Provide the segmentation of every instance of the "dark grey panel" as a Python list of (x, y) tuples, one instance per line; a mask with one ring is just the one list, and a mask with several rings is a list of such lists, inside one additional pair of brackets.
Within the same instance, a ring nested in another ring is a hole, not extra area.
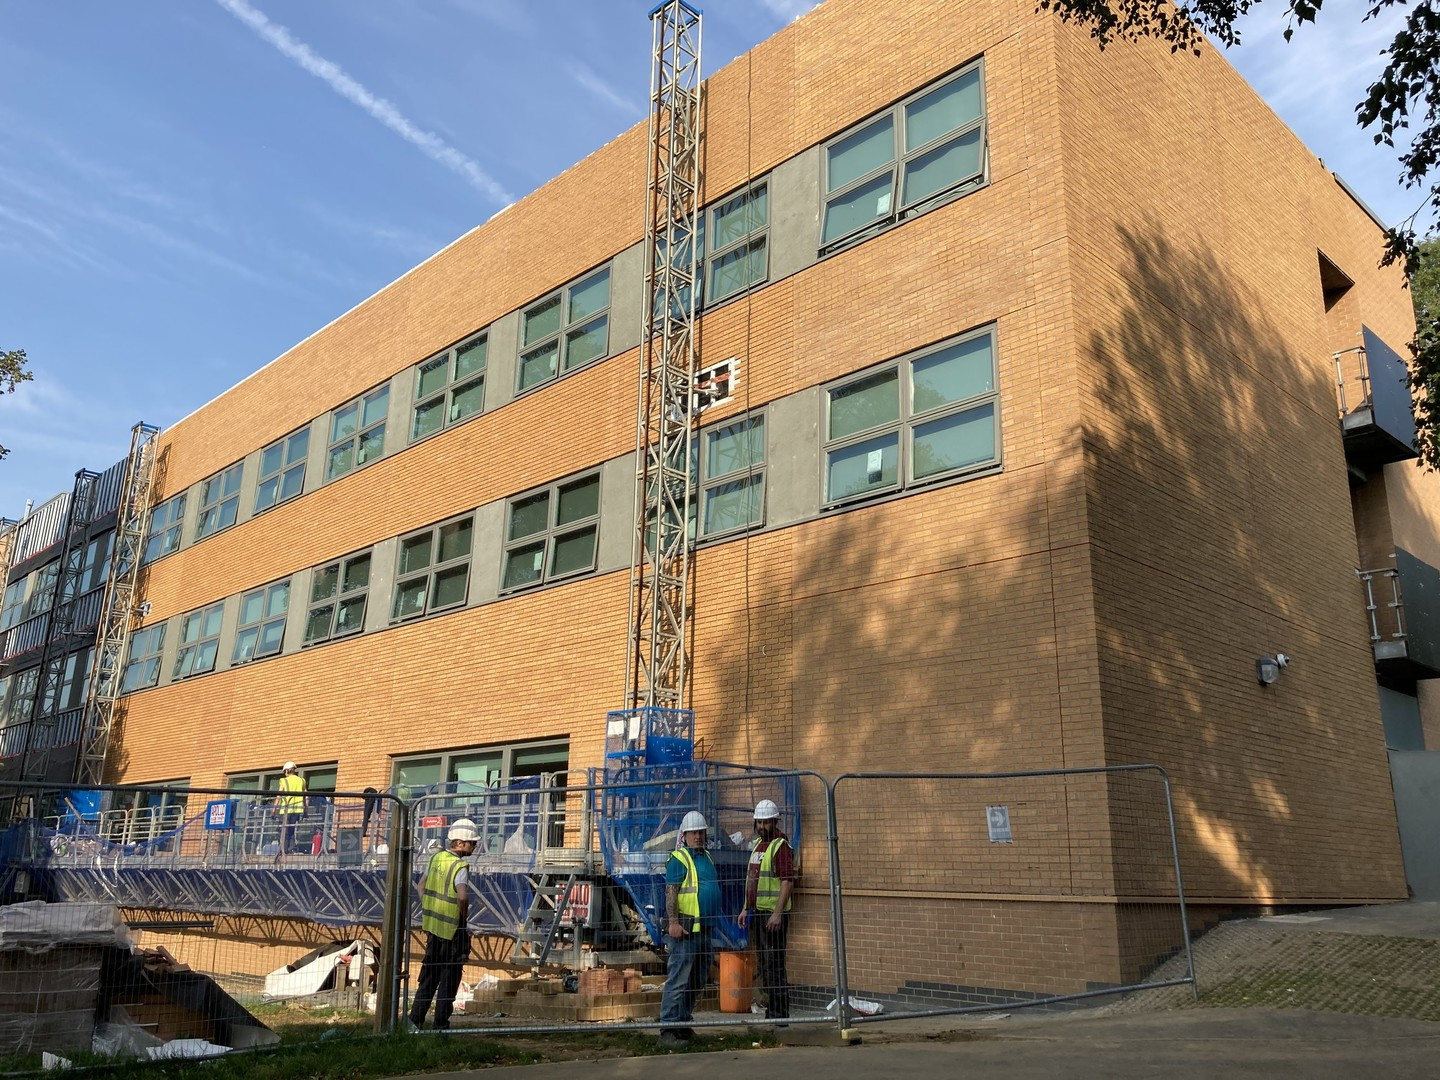
[(1403, 604), (1408, 658), (1435, 671), (1440, 671), (1440, 571), (1397, 546), (1395, 554)]
[(1370, 379), (1375, 424), (1404, 446), (1413, 449), (1416, 434), (1412, 410), (1407, 368), (1400, 355), (1367, 327), (1361, 327)]

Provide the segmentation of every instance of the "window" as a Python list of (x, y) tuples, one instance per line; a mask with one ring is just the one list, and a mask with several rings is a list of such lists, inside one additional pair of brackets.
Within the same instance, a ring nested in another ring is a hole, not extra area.
[(82, 708), (89, 687), (91, 650), (86, 648), (66, 655), (58, 686), (47, 690), (42, 708), (42, 715), (49, 716)]
[(392, 619), (400, 620), (463, 604), (468, 594), (468, 579), (473, 538), (473, 516), (468, 516), (401, 538)]
[(966, 473), (998, 462), (996, 367), (993, 329), (933, 347), (917, 355), (850, 378), (826, 389), (824, 503), (831, 505)]
[(28, 581), (28, 577), (22, 577), (10, 583), (6, 588), (4, 594), (3, 607), (0, 607), (0, 630), (7, 629), (23, 620), (23, 605)]
[(303, 643), (308, 644), (361, 632), (364, 625), (370, 577), (371, 555), (367, 551), (312, 570), (310, 601)]
[(768, 199), (766, 186), (761, 184), (728, 200), (709, 212), (709, 233), (714, 250), (706, 260), (707, 302), (712, 303), (743, 291), (766, 279), (768, 264), (767, 238), (768, 230)]
[(288, 580), (245, 593), (241, 598), (239, 619), (232, 657), (232, 665), (280, 653), (282, 647), (289, 600), (290, 585)]
[(155, 686), (158, 681), (166, 624), (162, 622), (131, 633), (129, 644), (129, 656), (121, 678), (120, 693), (126, 693), (142, 688)]
[(477, 414), (483, 409), (487, 358), (487, 338), (481, 335), (421, 364), (416, 370), (415, 401), (410, 437), (412, 442)]
[(977, 62), (946, 80), (910, 98), (828, 144), (825, 151), (825, 201), (821, 248), (886, 227), (984, 183), (985, 126), (982, 66)]
[(243, 474), (243, 462), (239, 462), (204, 481), (201, 489), (199, 518), (196, 529), (196, 540), (201, 539), (234, 525), (237, 519), (239, 491)]
[(591, 570), (595, 567), (600, 501), (600, 478), (598, 472), (555, 484), (542, 490), (513, 499), (509, 502), (502, 589), (514, 589)]
[(28, 723), (32, 717), (33, 707), (39, 679), (39, 667), (33, 667), (13, 675), (10, 695), (4, 715), (7, 725), (22, 725)]
[[(165, 790), (166, 788), (188, 788), (192, 780), (187, 777), (145, 783), (142, 789), (116, 791), (112, 793), (110, 806), (112, 813), (106, 817), (108, 838), (116, 842), (132, 843), (150, 840), (178, 827), (184, 822), (188, 794), (184, 791)], [(206, 797), (200, 796), (202, 803)]]
[(258, 513), (297, 496), (303, 491), (309, 436), (309, 429), (305, 428), (271, 444), (262, 451), (254, 512)]
[(22, 620), (31, 618), (49, 611), (53, 605), (60, 572), (60, 565), (58, 559), (34, 571), (29, 576), (28, 594), (22, 610)]
[(518, 391), (524, 391), (608, 355), (608, 310), (610, 302), (610, 271), (607, 267), (526, 308), (522, 313)]
[(114, 536), (114, 532), (107, 532), (89, 541), (84, 551), (80, 571), (80, 594), (91, 592), (104, 584), (108, 577), (110, 545)]
[[(279, 790), (279, 783), (284, 771), (278, 768), (227, 775), (226, 789), (236, 791), (256, 791), (271, 792)], [(298, 771), (305, 781), (306, 792), (332, 792), (336, 790), (337, 764), (330, 762), (311, 765), (301, 765)]]
[(216, 663), (219, 637), (224, 605), (222, 601), (200, 610), (186, 614), (181, 618), (178, 648), (172, 678), (178, 679), (213, 671)]
[(142, 565), (147, 564), (178, 549), (181, 541), (181, 535), (186, 503), (186, 493), (181, 493), (152, 509), (142, 561)]
[(703, 535), (712, 536), (760, 525), (764, 522), (765, 417), (761, 414), (703, 431), (701, 439), (700, 511)]
[(383, 455), (389, 391), (387, 384), (338, 409), (333, 413), (327, 455), (326, 480), (333, 480)]

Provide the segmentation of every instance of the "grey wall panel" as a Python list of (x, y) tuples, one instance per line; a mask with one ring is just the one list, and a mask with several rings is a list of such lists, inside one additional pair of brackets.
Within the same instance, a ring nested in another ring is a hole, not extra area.
[(493, 601), (498, 596), (503, 558), (503, 532), (505, 524), (506, 500), (501, 499), (482, 506), (476, 511), (473, 538), (471, 575), (469, 585), (468, 604), (472, 606)]
[(484, 410), (489, 413), (514, 399), (517, 379), (518, 351), (520, 316), (517, 310), (503, 316), (490, 326), (487, 342), (487, 366)]
[(370, 583), (364, 628), (362, 632), (367, 633), (384, 629), (389, 625), (395, 580), (395, 574), (399, 545), (399, 538), (390, 538), (375, 544), (372, 551)]
[(597, 560), (597, 570), (603, 572), (629, 567), (632, 559), (634, 538), (635, 456), (633, 452), (604, 463), (601, 470), (601, 521)]
[(644, 242), (622, 251), (613, 259), (611, 271), (611, 299), (609, 337), (609, 355), (613, 356), (639, 345), (641, 333), (641, 319), (644, 308)]
[(819, 512), (819, 392), (816, 387), (771, 402), (767, 408), (766, 434), (766, 526), (785, 525), (815, 517)]
[(814, 147), (777, 166), (770, 175), (770, 257), (769, 280), (775, 281), (803, 269), (816, 261), (819, 240), (821, 149)]
[(1415, 900), (1440, 901), (1440, 751), (1392, 751), (1389, 756), (1403, 858), (1409, 887)]

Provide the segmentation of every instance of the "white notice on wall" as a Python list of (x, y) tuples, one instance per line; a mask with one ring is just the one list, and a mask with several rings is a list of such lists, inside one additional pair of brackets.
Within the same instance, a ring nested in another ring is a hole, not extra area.
[(876, 212), (877, 216), (889, 213), (891, 202), (891, 192), (887, 190), (877, 198), (877, 205)]
[(869, 452), (867, 456), (867, 482), (876, 483), (880, 481), (883, 469), (883, 449), (878, 449)]
[(986, 808), (989, 842), (994, 843), (1013, 843), (1008, 807), (1001, 805), (991, 805)]

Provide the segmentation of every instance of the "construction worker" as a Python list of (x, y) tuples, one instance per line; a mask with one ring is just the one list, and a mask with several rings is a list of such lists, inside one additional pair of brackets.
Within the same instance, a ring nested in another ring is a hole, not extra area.
[(275, 801), (275, 811), (280, 822), (280, 840), (277, 858), (291, 853), (293, 849), (293, 839), (295, 828), (305, 811), (305, 782), (294, 761), (286, 761), (279, 783), (280, 794)]
[(786, 975), (786, 939), (795, 878), (793, 851), (788, 839), (780, 830), (780, 810), (774, 801), (762, 798), (754, 809), (755, 838), (752, 843), (747, 875), (745, 908), (740, 917), (740, 925), (749, 929), (757, 955), (760, 984), (767, 992), (766, 1019), (782, 1020), (789, 1017), (789, 993)]
[[(693, 1021), (693, 1009), (707, 981), (712, 961), (710, 933), (721, 912), (721, 893), (717, 870), (706, 848), (708, 825), (701, 812), (689, 811), (681, 822), (676, 850), (671, 853), (666, 870), (666, 942), (668, 954), (667, 979), (662, 993), (661, 1022), (670, 1025), (683, 1025)], [(683, 1026), (664, 1027), (659, 1036), (660, 1045), (681, 1045), (693, 1037), (693, 1031)]]
[(450, 826), (447, 833), (448, 850), (437, 851), (430, 859), (420, 890), (423, 929), (426, 934), (426, 945), (415, 995), (408, 1018), (416, 1029), (422, 1027), (433, 998), (435, 1008), (435, 1030), (448, 1030), (456, 994), (470, 950), (470, 937), (467, 927), (469, 902), (468, 861), (476, 849), (479, 834), (471, 819), (460, 818)]

